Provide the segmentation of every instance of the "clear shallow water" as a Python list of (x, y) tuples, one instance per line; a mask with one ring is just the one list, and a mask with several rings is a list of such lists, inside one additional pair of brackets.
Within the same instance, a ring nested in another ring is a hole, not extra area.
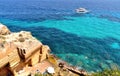
[[(97, 71), (102, 70), (106, 68), (109, 68), (114, 64), (120, 65), (120, 30), (120, 11), (119, 0), (114, 0), (108, 1), (110, 0), (100, 1), (93, 1), (85, 0), (87, 1), (81, 0), (82, 1), (77, 0), (73, 1), (74, 0), (63, 1), (65, 0), (57, 0), (59, 1), (51, 0), (52, 1), (46, 0), (40, 0), (42, 1), (36, 0), (26, 0), (25, 2), (22, 0), (1, 0), (0, 3), (0, 22), (8, 26), (11, 30), (16, 32), (17, 31), (24, 30), (31, 31), (33, 35), (45, 44), (48, 44), (51, 48), (52, 52), (64, 60), (65, 60), (70, 63), (79, 67), (81, 67), (89, 71)], [(76, 14), (74, 10), (79, 7), (84, 7), (92, 11), (88, 14)]]

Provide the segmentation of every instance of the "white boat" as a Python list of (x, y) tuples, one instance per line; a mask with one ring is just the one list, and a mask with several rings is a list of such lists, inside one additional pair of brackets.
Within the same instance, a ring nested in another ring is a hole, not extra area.
[(76, 13), (88, 13), (89, 11), (84, 8), (78, 8), (77, 10), (76, 8)]

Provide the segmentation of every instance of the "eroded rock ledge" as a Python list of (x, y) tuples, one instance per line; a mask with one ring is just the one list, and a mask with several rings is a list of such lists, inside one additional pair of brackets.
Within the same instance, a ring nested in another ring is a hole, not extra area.
[[(51, 71), (51, 75), (54, 76), (78, 76), (82, 75), (82, 76), (86, 75), (86, 72), (82, 70), (82, 71), (69, 66), (66, 64), (62, 62), (53, 55), (50, 54), (50, 50), (49, 46), (45, 45), (44, 45), (34, 37), (32, 36), (30, 32), (23, 31), (19, 32), (13, 32), (15, 33), (10, 32), (10, 31), (5, 25), (1, 24), (0, 25), (0, 76), (29, 76), (27, 75), (32, 76), (37, 73), (44, 74), (48, 73), (49, 75)], [(48, 68), (52, 67), (53, 69), (52, 71), (48, 69)]]

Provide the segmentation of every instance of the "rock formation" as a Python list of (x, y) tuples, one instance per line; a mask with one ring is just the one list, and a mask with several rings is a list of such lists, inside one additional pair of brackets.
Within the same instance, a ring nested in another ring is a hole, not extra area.
[(0, 25), (0, 76), (6, 76), (10, 74), (13, 75), (17, 75), (18, 72), (25, 67), (29, 66), (33, 66), (40, 62), (41, 62), (46, 59), (49, 55), (50, 50), (48, 46), (46, 45), (44, 45), (40, 42), (34, 37), (32, 36), (30, 32), (20, 31), (22, 32), (14, 33), (10, 33), (9, 29), (5, 26), (1, 24)]
[[(43, 74), (47, 72), (46, 70), (50, 67), (53, 67), (51, 68), (55, 69), (55, 73), (51, 75), (54, 76), (77, 76), (81, 75), (83, 76), (87, 73), (84, 74), (83, 72), (83, 74), (78, 70), (68, 66), (63, 66), (62, 69), (59, 65), (59, 59), (55, 57), (56, 56), (50, 54), (50, 50), (49, 46), (45, 45), (44, 45), (34, 37), (32, 36), (30, 32), (28, 32), (24, 31), (11, 33), (9, 29), (4, 25), (0, 24), (0, 76), (28, 76), (33, 76), (36, 72), (39, 73)], [(64, 70), (65, 68), (66, 70), (66, 71)]]
[(0, 35), (3, 35), (10, 34), (10, 32), (8, 28), (4, 25), (0, 23)]

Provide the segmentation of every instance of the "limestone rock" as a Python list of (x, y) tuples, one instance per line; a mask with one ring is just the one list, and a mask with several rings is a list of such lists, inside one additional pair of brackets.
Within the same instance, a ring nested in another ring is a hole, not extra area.
[[(13, 76), (18, 76), (20, 70), (27, 67), (27, 66), (32, 67), (46, 59), (47, 59), (48, 55), (50, 51), (50, 48), (49, 47), (44, 45), (34, 37), (33, 37), (31, 33), (26, 31), (14, 32), (10, 33), (9, 29), (4, 25), (2, 24), (0, 24), (0, 76), (6, 76), (8, 75), (8, 71), (12, 73), (10, 74)], [(22, 76), (28, 76), (26, 75), (19, 75)], [(5, 72), (5, 73), (2, 72), (6, 71)], [(4, 69), (6, 70), (1, 70)]]
[(4, 25), (0, 23), (0, 35), (3, 35), (10, 34), (10, 30)]

